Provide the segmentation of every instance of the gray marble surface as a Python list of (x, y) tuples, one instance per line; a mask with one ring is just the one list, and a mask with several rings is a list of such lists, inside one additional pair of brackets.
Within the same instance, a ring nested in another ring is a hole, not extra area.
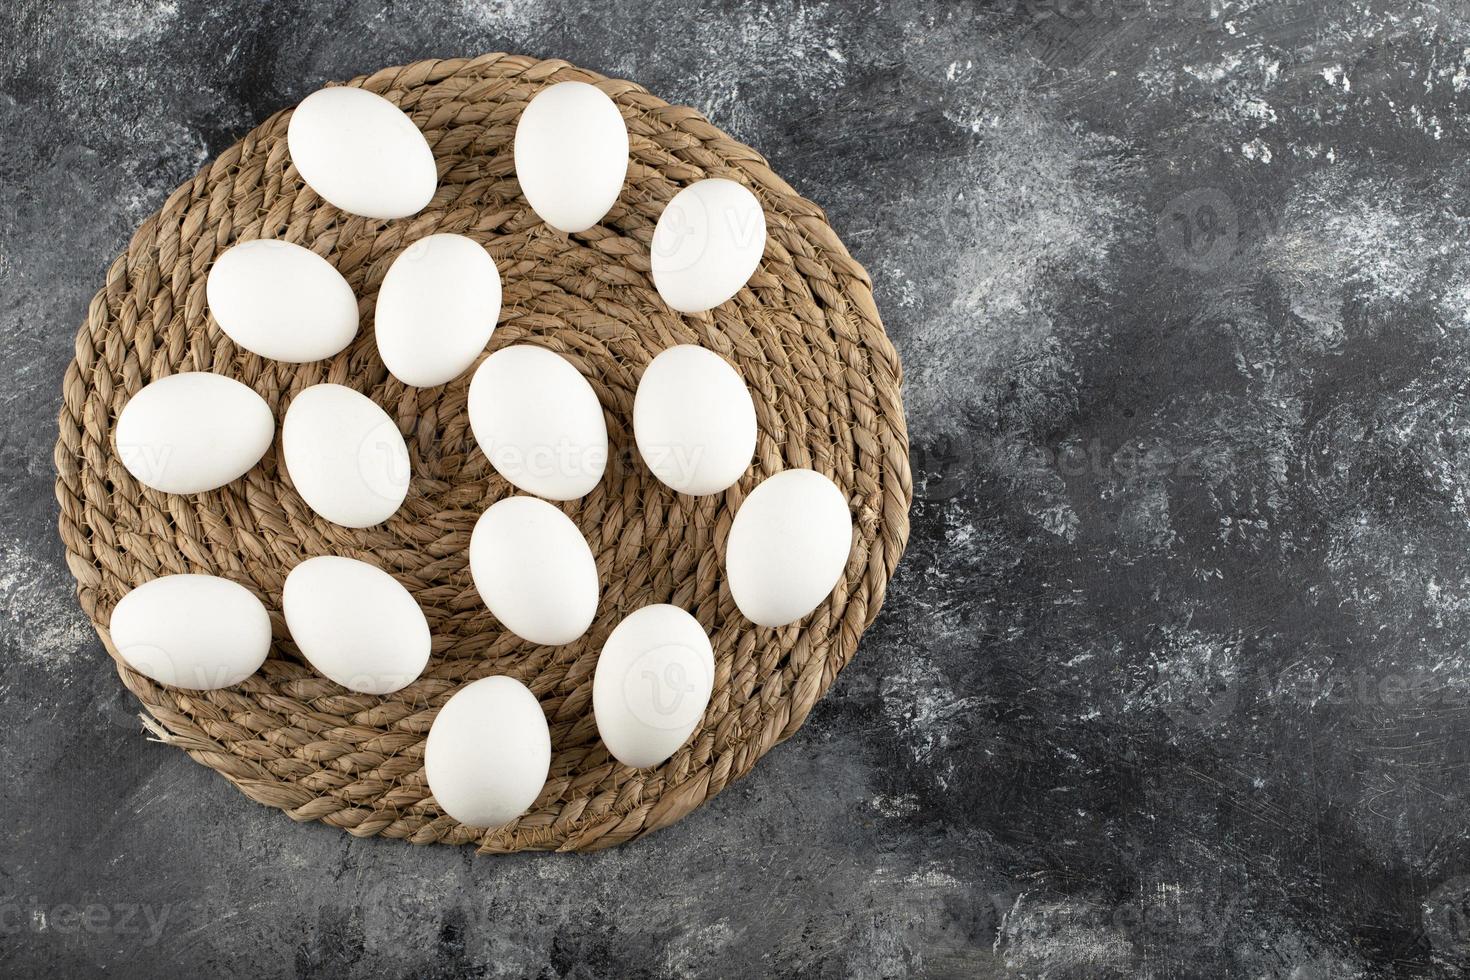
[[(1457, 976), (1470, 960), (1470, 571), (1470, 256), (1464, 248), (1469, 217), (1470, 12), (1464, 3), (1118, 0), (758, 4), (404, 0), (392, 4), (13, 0), (0, 7), (0, 684), (4, 833), (0, 837), (0, 972), (8, 976), (851, 976), (1327, 978)], [(295, 825), (141, 732), (133, 705), (76, 605), (54, 530), (51, 456), (61, 375), (88, 299), (134, 226), (204, 162), (269, 114), (330, 80), (417, 59), (497, 50), (563, 57), (700, 108), (820, 204), (876, 283), (881, 311), (905, 361), (916, 479), (912, 542), (881, 618), (806, 728), (715, 802), (666, 832), (606, 854), (488, 859)]]

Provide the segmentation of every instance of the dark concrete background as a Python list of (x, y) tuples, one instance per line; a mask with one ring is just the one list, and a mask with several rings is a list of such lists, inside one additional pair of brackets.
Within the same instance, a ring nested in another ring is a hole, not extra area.
[[(1272, 980), (1457, 975), (1470, 959), (1470, 572), (1469, 256), (1470, 12), (1463, 3), (1109, 0), (797, 5), (416, 0), (383, 4), (9, 0), (0, 10), (0, 683), (4, 831), (0, 836), (0, 973), (69, 975), (684, 976), (1264, 977)], [(881, 311), (904, 358), (916, 474), (913, 538), (881, 619), (806, 728), (730, 791), (672, 829), (608, 854), (488, 859), (294, 825), (172, 749), (151, 743), (75, 601), (53, 528), (51, 448), (61, 375), (88, 299), (133, 227), (199, 166), (270, 113), (331, 80), (421, 58), (497, 50), (563, 57), (700, 108), (820, 204), (876, 282)]]

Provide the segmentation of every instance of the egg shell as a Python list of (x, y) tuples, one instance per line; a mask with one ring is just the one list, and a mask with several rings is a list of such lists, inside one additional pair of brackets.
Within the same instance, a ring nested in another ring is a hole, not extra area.
[(703, 716), (712, 692), (715, 665), (710, 639), (694, 617), (674, 605), (661, 604), (642, 607), (624, 618), (607, 638), (597, 662), (593, 688), (594, 715), (601, 738), (613, 756), (629, 767), (644, 768), (660, 765), (685, 743)]
[(114, 648), (129, 667), (162, 684), (192, 690), (212, 690), (236, 685), (257, 671), (268, 655), (271, 641), (271, 625), (267, 611), (256, 596), (238, 583), (207, 574), (177, 574), (154, 579), (128, 592), (115, 606), (109, 624), (109, 635)]
[(293, 485), (312, 510), (328, 520), (345, 527), (362, 528), (382, 523), (396, 512), (406, 497), (411, 475), (407, 446), (394, 421), (375, 402), (353, 389), (334, 384), (320, 384), (302, 390), (288, 407), (282, 427), (282, 454)]
[(496, 501), (480, 518), (473, 531), (470, 546), (470, 565), (474, 584), (489, 609), (506, 629), (535, 644), (562, 645), (576, 640), (587, 630), (595, 615), (600, 588), (596, 564), (588, 543), (574, 522), (554, 506), (535, 497), (515, 496)]
[(437, 187), (437, 171), (432, 152), (421, 131), (403, 111), (383, 97), (358, 87), (340, 86), (321, 89), (306, 97), (293, 111), (287, 130), (287, 144), (292, 163), (308, 186), (329, 203), (346, 212), (380, 220), (399, 218), (417, 213), (429, 203)]
[(359, 328), (357, 300), (348, 283), (332, 264), (314, 252), (293, 243), (270, 239), (256, 239), (230, 247), (214, 261), (205, 283), (209, 310), (222, 331), (239, 346), (263, 357), (289, 363), (316, 361), (340, 353), (352, 340)]
[(726, 571), (731, 593), (742, 614), (758, 625), (777, 628), (799, 620), (818, 606), (831, 592), (846, 565), (852, 543), (852, 519), (844, 493), (826, 476), (806, 468), (780, 472), (759, 484), (741, 504), (732, 523), (726, 547)]
[(166, 493), (191, 494), (218, 488), (240, 477), (259, 461), (271, 444), (276, 423), (269, 407), (255, 391), (234, 379), (208, 372), (186, 372), (161, 378), (143, 387), (124, 406), (115, 425), (115, 441), (120, 460), (129, 473), (146, 486)]
[(422, 237), (394, 259), (380, 287), (375, 309), (375, 334), (379, 353), (387, 369), (404, 384), (423, 387), (445, 384), (465, 371), (485, 348), (499, 319), (502, 294), (501, 280), (492, 256), (477, 242), (464, 236), (446, 233)]
[(286, 578), (282, 599), (284, 615), (293, 641), (314, 669), (339, 685), (359, 693), (383, 695), (402, 689), (419, 677), (427, 663), (431, 646), (431, 633), (423, 611), (408, 590), (392, 576), (372, 564), (340, 556), (318, 556), (296, 565)]
[(550, 86), (535, 96), (523, 111), (514, 134), (514, 156), (516, 175), (525, 197), (541, 219), (554, 228), (569, 233), (584, 231), (599, 222), (618, 198), (628, 169), (629, 140), (625, 122), (614, 101), (594, 85), (570, 80)]
[(703, 495), (721, 492), (737, 482), (750, 466), (756, 443), (757, 425), (753, 402), (747, 386), (735, 368), (713, 351), (694, 345), (679, 345), (663, 351), (645, 368), (635, 395), (633, 418), (635, 439), (641, 458), (659, 480), (680, 493)]
[(439, 711), (431, 725), (424, 749), (424, 768), (429, 787), (440, 808), (453, 819), (469, 826), (483, 828), (500, 826), (523, 814), (535, 801), (546, 783), (551, 759), (551, 742), (546, 718), (534, 694), (525, 685), (508, 676), (491, 676), (472, 682), (454, 694)]
[(497, 472), (518, 489), (552, 500), (569, 500), (582, 497), (594, 488), (604, 473), (608, 455), (608, 438), (602, 408), (591, 386), (568, 360), (546, 349), (529, 345), (514, 345), (494, 352), (479, 365), (469, 386), (467, 410), (476, 441)]
[(658, 218), (649, 254), (653, 281), (663, 301), (677, 312), (696, 313), (714, 308), (730, 299), (747, 283), (758, 266), (766, 244), (766, 222), (759, 200), (741, 184), (718, 177), (695, 182), (677, 193)]

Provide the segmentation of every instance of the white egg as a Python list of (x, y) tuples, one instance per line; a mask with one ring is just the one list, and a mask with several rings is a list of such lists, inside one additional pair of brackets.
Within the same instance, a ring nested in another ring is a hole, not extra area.
[(125, 404), (116, 422), (115, 439), (119, 457), (127, 471), (147, 487), (168, 493), (187, 494), (216, 489), (240, 477), (259, 461), (271, 444), (276, 422), (268, 405), (254, 390), (231, 378), (208, 372), (187, 372), (160, 378), (141, 389)]
[(361, 528), (379, 524), (395, 514), (405, 498), (411, 477), (407, 446), (396, 424), (375, 402), (353, 389), (334, 384), (320, 384), (302, 390), (287, 409), (282, 428), (282, 455), (293, 486), (312, 510), (328, 520), (346, 527)]
[(600, 736), (613, 756), (629, 767), (644, 768), (660, 765), (685, 743), (703, 716), (711, 695), (715, 667), (710, 639), (692, 615), (673, 605), (661, 604), (642, 607), (623, 619), (606, 640), (597, 663), (593, 688), (594, 715)]
[(625, 122), (615, 103), (599, 89), (585, 82), (569, 81), (550, 86), (534, 97), (523, 111), (515, 130), (514, 157), (516, 174), (522, 190), (534, 210), (549, 225), (566, 233), (581, 232), (593, 226), (604, 216), (620, 194), (628, 166), (629, 141)]
[(340, 85), (313, 92), (294, 109), (288, 126), (287, 143), (292, 162), (306, 184), (327, 202), (344, 211), (376, 219), (394, 219), (417, 213), (429, 203), (437, 186), (437, 173), (433, 154), (422, 133), (402, 110), (385, 98), (360, 88)]
[(383, 280), (376, 303), (375, 334), (379, 353), (387, 369), (404, 384), (423, 387), (445, 384), (466, 370), (486, 347), (499, 317), (502, 293), (501, 280), (493, 259), (480, 243), (458, 234), (435, 234), (416, 241), (394, 260)]
[(269, 615), (258, 597), (242, 586), (226, 579), (203, 574), (177, 574), (154, 579), (124, 595), (113, 610), (108, 630), (113, 647), (129, 666), (161, 684), (193, 690), (212, 690), (236, 685), (257, 671), (268, 655), (272, 637)]
[(846, 497), (830, 479), (807, 468), (780, 472), (759, 484), (742, 503), (731, 525), (726, 550), (727, 579), (735, 602), (746, 618), (761, 626), (778, 627), (792, 623), (814, 610), (831, 592), (846, 565), (851, 547), (852, 521)]
[(507, 630), (535, 644), (566, 645), (582, 636), (594, 618), (600, 589), (596, 564), (587, 542), (574, 522), (553, 505), (534, 497), (514, 496), (495, 502), (478, 520), (470, 542), (470, 565), (474, 583), (485, 604)]
[(520, 490), (554, 500), (578, 499), (591, 491), (604, 474), (608, 454), (608, 438), (601, 405), (587, 380), (564, 358), (542, 347), (518, 345), (501, 349), (484, 360), (474, 374), (468, 393), (468, 414), (475, 439), (496, 471)]
[(636, 390), (633, 415), (634, 433), (640, 456), (661, 481), (681, 494), (704, 495), (721, 492), (737, 482), (750, 465), (755, 448), (757, 432), (756, 416), (750, 392), (737, 371), (718, 354), (697, 345), (679, 345), (661, 352), (646, 368)]
[(283, 611), (292, 639), (313, 668), (332, 681), (352, 691), (381, 696), (401, 689), (419, 677), (428, 661), (432, 638), (424, 613), (410, 592), (386, 571), (365, 562), (338, 556), (319, 556), (296, 565), (286, 578), (282, 596)]
[(217, 257), (207, 277), (206, 293), (209, 309), (222, 331), (238, 345), (263, 357), (290, 363), (310, 362), (335, 355), (349, 344), (358, 331), (357, 299), (345, 279), (330, 262), (308, 249), (282, 240), (258, 239), (236, 245)]
[(550, 770), (551, 744), (547, 720), (534, 694), (523, 684), (509, 676), (491, 676), (474, 681), (455, 693), (439, 711), (429, 730), (424, 751), (424, 768), (429, 787), (440, 808), (452, 818), (470, 827), (487, 828), (503, 825), (524, 813), (542, 792)]
[(758, 266), (765, 247), (766, 225), (763, 211), (757, 198), (741, 184), (722, 178), (700, 180), (679, 191), (659, 217), (652, 241), (650, 258), (653, 281), (664, 302), (677, 311), (691, 314), (711, 309), (730, 299), (746, 284)]

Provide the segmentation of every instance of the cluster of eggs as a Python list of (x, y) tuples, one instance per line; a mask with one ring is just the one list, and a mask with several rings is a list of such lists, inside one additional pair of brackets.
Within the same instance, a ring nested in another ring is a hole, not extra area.
[[(494, 469), (520, 492), (492, 504), (476, 522), (469, 547), (471, 580), (501, 626), (533, 644), (560, 645), (580, 639), (595, 618), (601, 588), (593, 553), (577, 525), (550, 502), (582, 498), (604, 477), (609, 441), (601, 403), (576, 366), (542, 346), (514, 345), (483, 358), (469, 385), (467, 408), (472, 435)], [(351, 691), (385, 696), (419, 677), (429, 660), (432, 633), (416, 598), (386, 571), (357, 559), (328, 555), (302, 560), (287, 575), (280, 600), (291, 639), (316, 671)], [(725, 558), (728, 585), (741, 614), (762, 627), (786, 626), (810, 613), (833, 589), (848, 559), (853, 526), (845, 497), (829, 478), (797, 468), (767, 478), (746, 497), (731, 524)], [(600, 652), (593, 683), (594, 721), (611, 755), (633, 768), (658, 765), (685, 743), (708, 707), (715, 667), (710, 639), (693, 615), (661, 603), (632, 611), (610, 632)], [(376, 348), (389, 373), (408, 386), (438, 386), (461, 376), (483, 352), (499, 319), (502, 283), (492, 255), (470, 237), (435, 233), (413, 243), (392, 261), (374, 308)], [(142, 484), (173, 495), (204, 492), (234, 481), (257, 463), (274, 439), (275, 419), (265, 401), (245, 384), (217, 374), (193, 371), (160, 378), (135, 393), (118, 417), (114, 436), (122, 463)], [(682, 344), (660, 352), (645, 368), (636, 390), (632, 423), (639, 456), (660, 481), (679, 494), (706, 495), (726, 491), (748, 471), (757, 442), (757, 417), (747, 384), (728, 361), (706, 348)], [(490, 828), (514, 819), (533, 803), (549, 775), (549, 726), (534, 695), (515, 678), (493, 675), (463, 687), (438, 711), (425, 747), (425, 774), (439, 807), (464, 824)], [(432, 200), (438, 179), (429, 145), (408, 116), (387, 100), (359, 88), (319, 90), (297, 106), (288, 129), (288, 151), (304, 182), (322, 198), (344, 211), (383, 220), (412, 216)], [(109, 621), (113, 646), (129, 665), (162, 684), (210, 690), (240, 683), (264, 663), (271, 641), (270, 617), (254, 593), (223, 577), (190, 574), (160, 577), (124, 595)], [(214, 262), (205, 285), (209, 308), (220, 329), (241, 347), (266, 358), (298, 364), (336, 355), (353, 341), (359, 329), (356, 296), (330, 261), (283, 240), (235, 244)], [(324, 519), (352, 529), (378, 525), (396, 513), (408, 494), (410, 465), (406, 441), (390, 416), (367, 396), (339, 384), (317, 384), (295, 395), (281, 425), (281, 454), (288, 477), (305, 504)], [(577, 81), (547, 87), (528, 104), (516, 126), (513, 158), (521, 190), (542, 221), (565, 234), (583, 231), (600, 221), (618, 198), (628, 168), (629, 138), (620, 111), (600, 89)], [(659, 215), (650, 256), (651, 275), (661, 300), (682, 313), (706, 311), (730, 299), (753, 275), (765, 246), (765, 217), (755, 196), (735, 181), (708, 178), (685, 187)]]

